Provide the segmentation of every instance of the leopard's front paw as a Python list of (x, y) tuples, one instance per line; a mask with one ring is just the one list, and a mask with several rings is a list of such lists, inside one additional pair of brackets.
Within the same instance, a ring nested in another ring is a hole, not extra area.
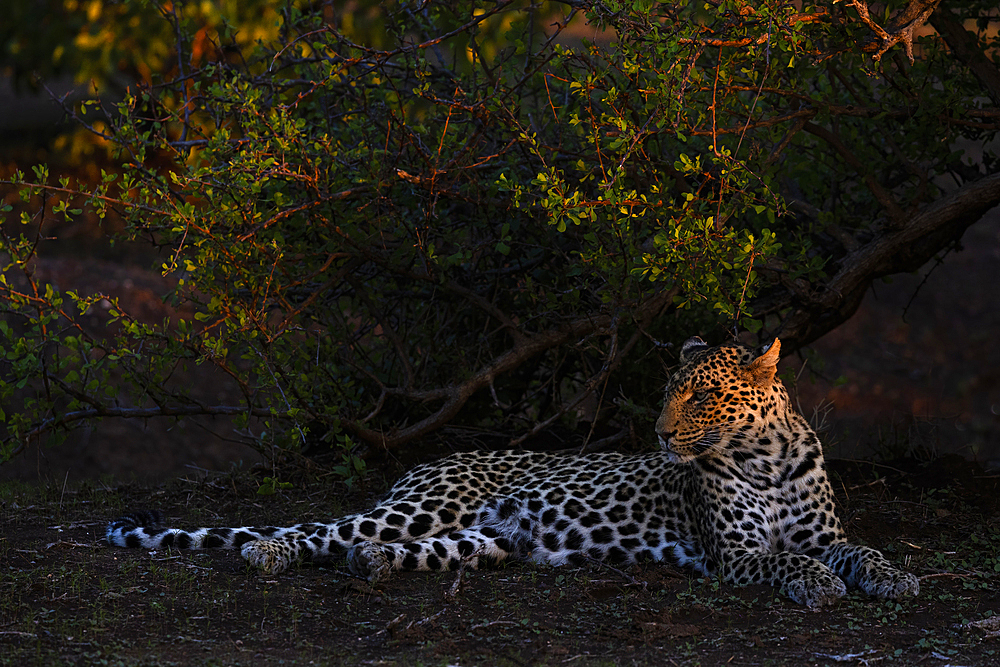
[(347, 554), (348, 567), (352, 574), (366, 579), (373, 584), (388, 579), (392, 570), (392, 566), (382, 546), (371, 542), (361, 542), (350, 547)]
[(825, 573), (821, 576), (796, 579), (785, 584), (784, 589), (791, 599), (798, 603), (813, 609), (817, 609), (832, 604), (847, 593), (847, 587), (843, 580), (836, 576)]
[(880, 598), (889, 599), (897, 599), (909, 595), (915, 596), (919, 594), (919, 581), (914, 575), (894, 568), (891, 568), (871, 573), (860, 582), (860, 588), (870, 595)]
[(293, 533), (274, 540), (258, 540), (245, 543), (241, 549), (241, 555), (252, 566), (260, 568), (266, 574), (275, 575), (288, 569), (298, 558), (298, 550), (294, 540), (298, 537), (305, 537), (300, 533)]

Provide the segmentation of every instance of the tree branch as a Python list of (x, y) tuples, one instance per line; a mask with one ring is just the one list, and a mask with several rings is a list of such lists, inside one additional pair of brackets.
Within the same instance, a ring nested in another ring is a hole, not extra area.
[(891, 17), (885, 28), (878, 25), (870, 18), (866, 0), (851, 0), (846, 4), (855, 8), (862, 22), (866, 24), (878, 37), (877, 44), (874, 38), (862, 47), (862, 51), (876, 51), (872, 59), (878, 61), (890, 49), (897, 44), (902, 43), (906, 54), (912, 65), (914, 61), (912, 46), (914, 30), (924, 24), (938, 6), (941, 0), (912, 0), (908, 5)]
[(1000, 105), (1000, 70), (985, 54), (984, 50), (980, 47), (976, 35), (966, 30), (947, 9), (934, 13), (931, 17), (930, 23), (941, 36), (951, 50), (956, 59), (967, 65), (977, 79), (985, 88), (995, 105)]
[(173, 417), (206, 415), (225, 416), (247, 415), (264, 418), (286, 419), (290, 417), (287, 413), (264, 408), (222, 405), (216, 406), (186, 405), (164, 405), (151, 408), (107, 407), (99, 406), (67, 413), (42, 421), (20, 438), (21, 444), (12, 450), (11, 458), (19, 454), (30, 440), (61, 427), (96, 418), (111, 417), (134, 419), (145, 419), (157, 417)]
[(826, 141), (862, 178), (869, 189), (885, 210), (894, 224), (899, 224), (904, 220), (905, 214), (889, 192), (885, 190), (864, 165), (843, 143), (835, 133), (808, 121), (804, 126), (804, 130)]
[[(613, 316), (605, 314), (597, 317), (584, 317), (548, 331), (524, 337), (516, 341), (512, 348), (495, 359), (466, 381), (440, 390), (445, 402), (435, 413), (410, 426), (388, 433), (362, 428), (356, 423), (342, 423), (352, 435), (373, 445), (391, 449), (441, 427), (457, 414), (474, 393), (490, 385), (496, 377), (515, 369), (533, 357), (545, 351), (608, 328), (612, 324)], [(671, 302), (677, 290), (669, 290), (659, 293), (637, 306), (632, 316), (637, 320), (648, 321), (660, 314)]]
[(851, 317), (862, 302), (865, 293), (874, 280), (886, 275), (916, 270), (952, 241), (960, 238), (964, 231), (1000, 202), (1000, 174), (994, 174), (971, 183), (929, 205), (912, 217), (904, 227), (897, 229), (885, 229), (868, 242), (844, 256), (835, 275), (809, 300), (786, 291), (784, 296), (755, 305), (755, 312), (773, 312), (791, 310), (773, 333), (780, 336), (784, 347), (794, 350), (815, 340)]

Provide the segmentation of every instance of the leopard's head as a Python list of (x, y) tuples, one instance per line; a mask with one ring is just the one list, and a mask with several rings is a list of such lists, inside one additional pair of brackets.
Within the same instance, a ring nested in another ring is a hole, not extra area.
[(660, 445), (677, 462), (686, 462), (710, 452), (719, 452), (753, 443), (753, 439), (746, 436), (775, 416), (777, 394), (785, 395), (780, 380), (775, 377), (781, 342), (777, 340), (759, 352), (742, 345), (726, 345), (712, 348), (695, 336), (685, 341), (680, 354), (680, 367), (667, 383), (663, 409), (655, 425)]

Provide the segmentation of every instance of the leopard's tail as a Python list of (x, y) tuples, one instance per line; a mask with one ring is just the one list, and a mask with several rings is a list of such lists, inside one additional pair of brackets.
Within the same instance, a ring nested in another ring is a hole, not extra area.
[(167, 528), (162, 525), (162, 515), (156, 511), (138, 511), (123, 516), (109, 523), (106, 529), (105, 538), (110, 545), (134, 548), (156, 549), (170, 547), (185, 549), (205, 549), (212, 548), (235, 549), (250, 541), (272, 539), (296, 530), (295, 527), (283, 528), (269, 527), (213, 528), (199, 528), (189, 531), (173, 528)]

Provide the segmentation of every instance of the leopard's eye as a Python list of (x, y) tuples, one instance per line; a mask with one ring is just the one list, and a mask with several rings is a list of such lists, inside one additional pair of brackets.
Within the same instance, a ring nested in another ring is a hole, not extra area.
[(693, 403), (698, 404), (704, 402), (707, 398), (710, 392), (704, 391), (698, 391), (693, 393), (689, 401)]

